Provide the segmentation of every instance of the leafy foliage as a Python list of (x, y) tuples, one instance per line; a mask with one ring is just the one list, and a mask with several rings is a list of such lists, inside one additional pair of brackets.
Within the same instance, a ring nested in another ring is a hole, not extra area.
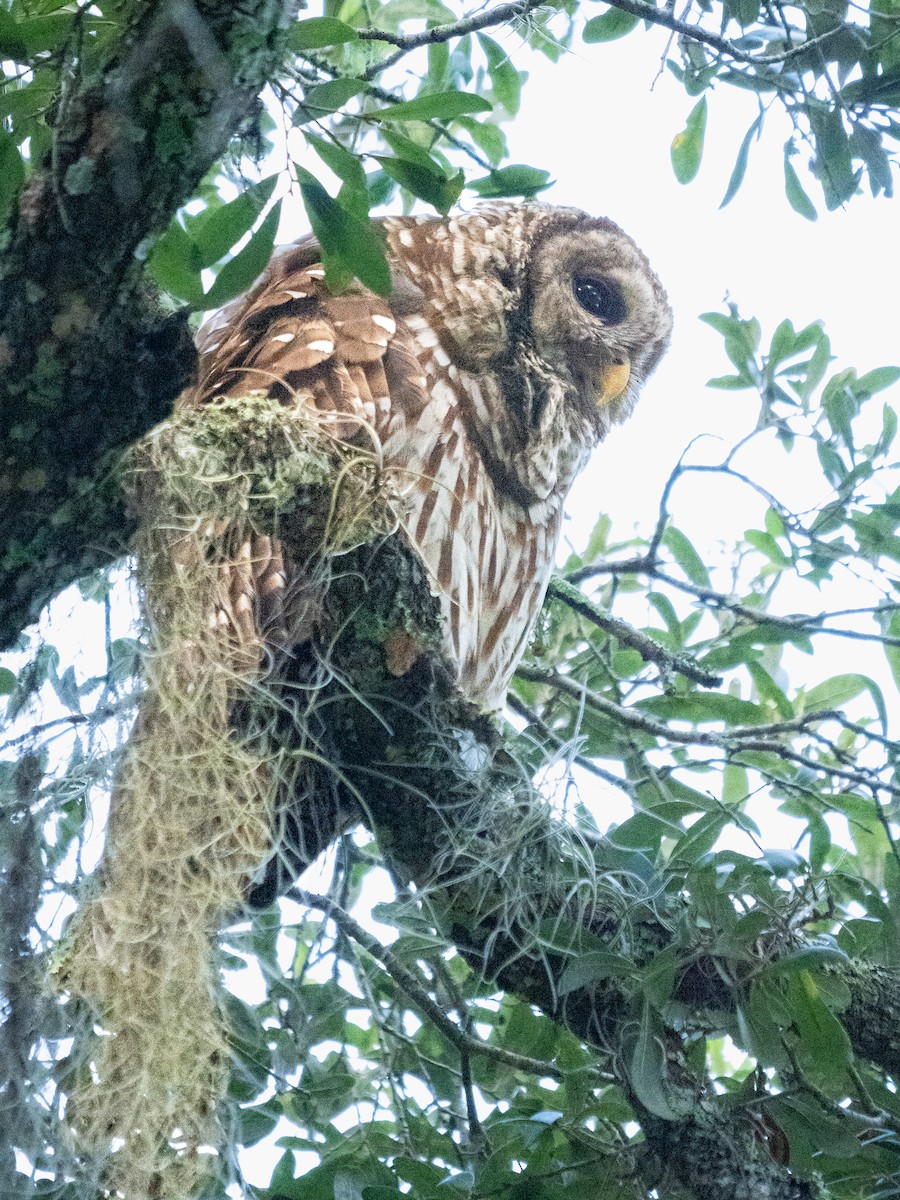
[[(717, 0), (682, 18), (648, 0), (621, 0), (596, 15), (592, 5), (510, 3), (469, 15), (435, 0), (387, 0), (373, 4), (327, 4), (323, 15), (296, 20), (286, 31), (287, 67), (273, 84), (286, 122), (293, 125), (336, 177), (340, 188), (331, 206), (305, 183), (310, 220), (330, 227), (334, 278), (372, 273), (372, 248), (351, 233), (372, 208), (389, 203), (398, 190), (405, 204), (417, 199), (445, 213), (466, 188), (481, 196), (535, 196), (549, 181), (538, 165), (508, 165), (502, 123), (517, 113), (528, 73), (515, 65), (517, 45), (525, 44), (556, 62), (573, 45), (594, 56), (616, 54), (605, 43), (644, 34), (655, 24), (673, 32), (666, 65), (697, 101), (685, 129), (672, 135), (672, 166), (679, 182), (692, 180), (701, 167), (704, 129), (717, 86), (740, 87), (759, 96), (759, 112), (736, 152), (735, 164), (723, 204), (734, 198), (749, 168), (751, 146), (761, 136), (773, 105), (786, 109), (794, 129), (784, 151), (785, 193), (794, 210), (815, 220), (817, 192), (830, 210), (847, 203), (866, 183), (873, 195), (892, 195), (892, 157), (900, 126), (893, 112), (900, 98), (894, 16), (874, 5), (851, 6), (839, 0), (796, 6), (779, 3), (761, 6), (754, 0)], [(51, 0), (13, 0), (2, 16), (1, 44), (12, 69), (0, 91), (0, 211), (6, 211), (49, 146), (60, 85), (68, 70), (87, 75), (101, 67), (128, 16), (116, 2), (81, 9)], [(250, 187), (247, 200), (226, 198), (212, 179), (153, 249), (150, 273), (174, 298), (194, 309), (213, 308), (244, 289), (270, 246), (275, 209), (260, 224), (253, 209), (262, 193)], [(203, 282), (203, 270), (215, 270), (254, 228), (242, 260), (213, 291)], [(209, 208), (228, 207), (229, 217), (208, 227), (197, 219), (197, 202)], [(250, 132), (260, 151), (275, 127), (267, 112)], [(499, 38), (484, 31), (509, 22), (516, 35)], [(62, 182), (67, 190), (80, 186), (74, 176)], [(172, 138), (177, 142), (177, 114), (172, 114)]]
[[(371, 907), (389, 888), (372, 843), (357, 833), (342, 840), (326, 898), (312, 896), (232, 926), (222, 935), (221, 962), (231, 995), (233, 1149), (274, 1145), (280, 1156), (267, 1186), (250, 1189), (258, 1198), (411, 1195), (435, 1200), (449, 1186), (468, 1195), (639, 1197), (661, 1168), (635, 1130), (636, 1109), (676, 1123), (690, 1106), (670, 1066), (672, 1029), (679, 1029), (687, 1064), (722, 1109), (749, 1110), (800, 1179), (816, 1177), (828, 1198), (887, 1194), (900, 1166), (900, 1116), (894, 1071), (859, 1052), (857, 1003), (844, 970), (855, 959), (895, 968), (900, 958), (897, 894), (895, 692), (886, 691), (897, 662), (899, 548), (892, 412), (878, 400), (898, 371), (834, 369), (828, 338), (819, 323), (797, 330), (785, 320), (765, 342), (759, 323), (732, 310), (703, 318), (719, 333), (735, 374), (714, 379), (710, 386), (748, 390), (759, 403), (755, 429), (719, 463), (678, 461), (665, 492), (666, 506), (683, 478), (697, 471), (763, 492), (763, 520), (717, 565), (694, 548), (703, 532), (675, 527), (661, 506), (658, 525), (640, 538), (619, 539), (605, 517), (561, 574), (575, 589), (556, 588), (510, 701), (525, 721), (516, 737), (523, 762), (556, 764), (558, 815), (593, 843), (595, 866), (631, 914), (615, 935), (572, 935), (558, 921), (546, 930), (547, 948), (564, 956), (559, 995), (614, 984), (633, 1016), (620, 1066), (545, 1015), (484, 979), (446, 940), (435, 912), (401, 891)], [(50, 720), (26, 737), (44, 742), (34, 810), (57, 895), (90, 831), (91, 791), (107, 772), (94, 747), (122, 711), (137, 647), (132, 638), (107, 636), (106, 667), (86, 677), (46, 644), (20, 659), (7, 713), (26, 729), (36, 696)], [(753, 442), (818, 463), (828, 499), (803, 515), (792, 512), (740, 468)], [(867, 640), (882, 649), (888, 674), (821, 676), (815, 651), (833, 637)], [(688, 1000), (692, 968), (714, 961), (722, 977), (699, 1011)], [(828, 614), (828, 596), (848, 571), (871, 602)], [(595, 820), (612, 788), (632, 812), (604, 835)], [(788, 822), (791, 846), (765, 849), (763, 820), (775, 810)], [(820, 598), (814, 613), (780, 603), (802, 583)], [(647, 914), (666, 937), (655, 949), (641, 944)], [(4, 777), (9, 812), (22, 790), (12, 767)], [(52, 940), (59, 927), (45, 906), (37, 919)], [(42, 1106), (35, 1079), (31, 1118)], [(31, 1143), (35, 1165), (51, 1165)], [(713, 689), (696, 674), (722, 677)], [(222, 1186), (235, 1167), (223, 1159)]]
[[(518, 716), (515, 753), (553, 795), (555, 819), (589, 844), (595, 868), (627, 920), (574, 933), (561, 918), (541, 931), (543, 960), (557, 962), (560, 1011), (583, 989), (613, 989), (628, 1032), (616, 1046), (592, 1043), (482, 976), (448, 936), (441, 914), (386, 878), (375, 844), (359, 831), (343, 838), (322, 895), (233, 924), (221, 934), (221, 968), (230, 990), (232, 1140), (211, 1197), (239, 1174), (244, 1148), (278, 1150), (272, 1174), (246, 1192), (260, 1198), (440, 1198), (449, 1189), (475, 1197), (677, 1197), (684, 1193), (652, 1146), (653, 1119), (678, 1127), (701, 1093), (716, 1117), (748, 1116), (768, 1157), (828, 1199), (896, 1196), (900, 1168), (899, 1035), (877, 981), (900, 966), (896, 694), (900, 686), (900, 493), (895, 460), (896, 411), (880, 395), (900, 379), (900, 368), (836, 369), (824, 327), (783, 322), (769, 334), (733, 309), (705, 315), (731, 365), (709, 385), (749, 400), (746, 438), (718, 461), (686, 456), (673, 468), (654, 528), (622, 536), (602, 516), (584, 549), (565, 564), (509, 703)], [(900, 62), (891, 6), (712, 0), (683, 15), (637, 0), (607, 6), (516, 3), (466, 13), (434, 0), (345, 1), (284, 30), (285, 68), (272, 83), (274, 98), (163, 232), (143, 246), (149, 276), (177, 306), (199, 311), (220, 305), (250, 285), (271, 254), (284, 197), (298, 190), (336, 286), (355, 276), (380, 293), (390, 286), (370, 211), (398, 199), (448, 212), (461, 196), (536, 196), (550, 181), (539, 165), (507, 163), (503, 122), (517, 114), (527, 75), (513, 61), (522, 40), (556, 62), (571, 45), (597, 59), (657, 24), (674, 34), (667, 65), (696, 103), (672, 144), (672, 170), (686, 184), (702, 169), (704, 132), (722, 85), (755, 92), (760, 110), (738, 147), (723, 205), (738, 193), (774, 105), (787, 110), (794, 130), (784, 152), (785, 195), (803, 218), (848, 202), (863, 188), (890, 197)], [(73, 1067), (67, 1013), (35, 987), (35, 954), (52, 955), (79, 881), (96, 859), (96, 830), (119, 742), (133, 712), (139, 649), (121, 581), (98, 575), (83, 582), (79, 621), (96, 623), (94, 651), (25, 639), (0, 672), (8, 729), (0, 775), (2, 994), (17, 1018), (0, 1026), (0, 1058), (19, 1082), (0, 1092), (8, 1143), (0, 1149), (0, 1194), (79, 1196), (56, 1120)], [(13, 214), (27, 181), (51, 159), (52, 134), (74, 79), (96, 75), (120, 40), (128, 5), (14, 0), (0, 10), (0, 49), (8, 70), (0, 95), (0, 214)], [(683, 479), (703, 474), (706, 484), (736, 483), (759, 498), (759, 520), (712, 560), (699, 529), (683, 528), (668, 515)], [(323, 181), (306, 166), (257, 179), (248, 162), (277, 141), (274, 111), (327, 171)], [(878, 648), (884, 670), (828, 670), (822, 649), (838, 640)], [(800, 513), (779, 497), (778, 471), (815, 469), (821, 493)], [(54, 181), (62, 202), (88, 183), (89, 164)], [(754, 445), (778, 461), (773, 482), (755, 478)], [(181, 115), (172, 111), (162, 145), (177, 155)], [(766, 846), (772, 814), (782, 819), (786, 846)], [(621, 816), (608, 830), (599, 812), (614, 802)]]

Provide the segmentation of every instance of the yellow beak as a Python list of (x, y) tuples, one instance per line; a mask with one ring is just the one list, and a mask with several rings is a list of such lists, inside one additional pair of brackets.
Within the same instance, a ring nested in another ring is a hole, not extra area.
[(628, 384), (630, 376), (630, 364), (626, 361), (621, 363), (611, 364), (605, 367), (598, 373), (597, 382), (597, 402), (602, 405), (617, 399), (625, 390)]

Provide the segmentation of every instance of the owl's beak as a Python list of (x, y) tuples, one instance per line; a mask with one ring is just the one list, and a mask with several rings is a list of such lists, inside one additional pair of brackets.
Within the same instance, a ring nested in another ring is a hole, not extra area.
[(620, 397), (627, 387), (630, 377), (630, 365), (628, 361), (611, 364), (602, 368), (598, 374), (597, 381), (597, 401), (599, 405), (604, 405)]

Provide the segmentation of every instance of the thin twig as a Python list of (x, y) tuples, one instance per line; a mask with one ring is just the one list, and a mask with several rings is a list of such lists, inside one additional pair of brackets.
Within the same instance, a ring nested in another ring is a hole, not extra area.
[(621, 644), (637, 651), (646, 662), (652, 662), (659, 666), (664, 674), (676, 672), (707, 688), (715, 688), (723, 683), (722, 677), (709, 672), (698, 666), (694, 659), (689, 655), (671, 652), (651, 638), (626, 622), (611, 615), (583, 594), (579, 589), (560, 577), (554, 577), (549, 585), (548, 594), (559, 600), (590, 622), (616, 638)]
[[(564, 749), (568, 743), (550, 728), (540, 717), (513, 692), (508, 692), (506, 699), (507, 706), (525, 719), (544, 737), (559, 749)], [(576, 754), (571, 760), (583, 769), (624, 792), (630, 799), (634, 799), (634, 786), (629, 780), (623, 779), (606, 770), (591, 760)]]
[(711, 587), (672, 577), (644, 554), (628, 559), (616, 559), (601, 560), (570, 572), (564, 577), (567, 583), (577, 585), (603, 575), (643, 574), (696, 597), (715, 608), (724, 609), (752, 621), (760, 626), (773, 625), (796, 629), (800, 632), (829, 634), (853, 640), (872, 641), (887, 646), (900, 646), (900, 637), (844, 628), (837, 629), (827, 626), (823, 622), (850, 615), (873, 615), (900, 610), (900, 605), (892, 603), (864, 608), (846, 609), (814, 614), (774, 614), (742, 603)]
[(671, 743), (718, 747), (735, 754), (748, 751), (758, 751), (769, 753), (817, 772), (840, 778), (869, 789), (885, 792), (893, 796), (900, 796), (900, 786), (883, 781), (873, 772), (859, 771), (828, 765), (792, 749), (776, 738), (782, 734), (807, 732), (809, 725), (841, 716), (832, 710), (807, 714), (792, 720), (757, 726), (736, 726), (721, 732), (695, 730), (679, 730), (631, 707), (622, 706), (587, 688), (576, 680), (553, 670), (544, 670), (521, 664), (517, 673), (525, 680), (543, 684), (584, 703), (586, 707), (612, 720), (622, 727), (635, 730)]
[(522, 1055), (490, 1045), (467, 1033), (451, 1020), (429, 994), (425, 986), (393, 952), (367, 931), (348, 913), (328, 897), (311, 893), (295, 886), (286, 893), (288, 897), (308, 907), (320, 910), (333, 920), (339, 929), (383, 965), (391, 977), (458, 1050), (482, 1055), (528, 1073), (562, 1080), (564, 1073), (556, 1064)]

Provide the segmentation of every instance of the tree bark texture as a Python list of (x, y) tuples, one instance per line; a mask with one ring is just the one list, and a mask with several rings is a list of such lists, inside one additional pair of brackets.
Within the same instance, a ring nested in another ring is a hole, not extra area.
[(0, 646), (8, 646), (51, 596), (80, 576), (122, 553), (131, 527), (112, 473), (119, 453), (164, 416), (194, 370), (195, 353), (186, 318), (162, 315), (141, 276), (146, 239), (163, 230), (253, 111), (257, 96), (283, 54), (282, 34), (291, 0), (247, 0), (242, 4), (204, 0), (159, 0), (135, 5), (110, 58), (62, 87), (55, 116), (53, 148), (45, 163), (31, 177), (0, 241), (0, 404), (3, 442), (0, 468)]

